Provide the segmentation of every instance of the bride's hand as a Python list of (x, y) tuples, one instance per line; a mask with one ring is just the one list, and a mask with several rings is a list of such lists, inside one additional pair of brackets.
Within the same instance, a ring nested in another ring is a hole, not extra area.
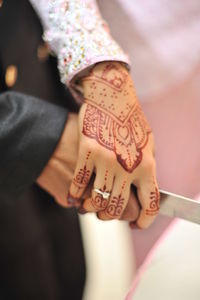
[(154, 154), (154, 143), (152, 133), (137, 99), (132, 80), (127, 70), (122, 64), (115, 62), (105, 62), (96, 65), (87, 76), (82, 79), (82, 84), (85, 101), (81, 108), (79, 115), (79, 154), (73, 180), (70, 189), (69, 198), (77, 199), (81, 198), (88, 184), (92, 174), (96, 173), (93, 190), (90, 198), (86, 199), (83, 205), (86, 210), (98, 212), (99, 218), (103, 220), (120, 219), (127, 205), (130, 194), (131, 185), (135, 186), (137, 190), (137, 194), (141, 207), (140, 213), (137, 221), (137, 225), (142, 228), (148, 227), (153, 221), (159, 210), (159, 194), (156, 176)]

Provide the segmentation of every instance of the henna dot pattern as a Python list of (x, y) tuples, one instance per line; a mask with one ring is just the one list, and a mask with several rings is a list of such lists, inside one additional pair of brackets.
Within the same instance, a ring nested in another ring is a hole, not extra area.
[(124, 181), (121, 189), (121, 193), (117, 196), (113, 196), (109, 204), (106, 209), (106, 213), (113, 218), (119, 218), (121, 215), (123, 210), (124, 204), (125, 199), (124, 199), (123, 195), (123, 191), (125, 187), (126, 181)]
[[(90, 138), (94, 139), (105, 148), (115, 153), (117, 160), (126, 171), (131, 173), (140, 163), (143, 157), (142, 150), (146, 145), (148, 141), (148, 136), (151, 131), (140, 106), (136, 98), (134, 89), (127, 72), (119, 68), (116, 64), (108, 63), (102, 71), (92, 69), (90, 75), (84, 79), (84, 82), (90, 81), (94, 84), (96, 82), (95, 98), (91, 93), (90, 84), (85, 94), (85, 99), (87, 106), (84, 117), (82, 130), (83, 134)], [(129, 84), (132, 88), (128, 93)]]
[(77, 174), (75, 178), (73, 180), (73, 184), (77, 187), (77, 191), (78, 191), (82, 188), (86, 186), (88, 184), (89, 180), (91, 173), (90, 175), (90, 171), (87, 167), (87, 162), (90, 156), (91, 152), (92, 151), (88, 151), (86, 158), (86, 161), (82, 169), (81, 167)]

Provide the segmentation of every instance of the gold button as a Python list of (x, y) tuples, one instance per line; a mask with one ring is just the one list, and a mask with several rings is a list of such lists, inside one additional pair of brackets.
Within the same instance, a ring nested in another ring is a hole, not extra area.
[(17, 67), (14, 65), (9, 65), (6, 70), (5, 77), (5, 82), (8, 87), (12, 87), (16, 82), (18, 73)]
[(1, 8), (3, 4), (3, 0), (0, 0), (0, 8)]
[(43, 43), (39, 45), (37, 49), (37, 55), (38, 59), (42, 62), (44, 62), (48, 59), (49, 55), (49, 48), (47, 43)]

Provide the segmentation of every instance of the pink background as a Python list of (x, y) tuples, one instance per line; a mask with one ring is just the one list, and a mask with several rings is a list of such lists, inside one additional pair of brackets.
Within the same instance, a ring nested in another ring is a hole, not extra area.
[[(135, 84), (138, 96), (155, 135), (158, 179), (160, 188), (189, 197), (194, 197), (200, 190), (200, 37), (200, 0), (181, 0), (174, 1), (170, 0), (146, 0), (142, 1), (132, 0), (98, 0), (101, 12), (108, 22), (113, 36), (130, 56), (131, 64), (131, 71)], [(165, 217), (159, 216), (155, 223), (146, 231), (133, 230), (133, 240), (136, 251), (136, 258), (137, 266), (141, 265), (145, 257), (163, 231), (167, 227), (171, 220)]]

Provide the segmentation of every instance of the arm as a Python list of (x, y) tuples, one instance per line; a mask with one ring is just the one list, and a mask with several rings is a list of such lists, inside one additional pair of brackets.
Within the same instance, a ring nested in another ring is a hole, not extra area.
[[(88, 211), (96, 211), (101, 219), (106, 220), (116, 218), (120, 219), (127, 206), (132, 184), (136, 187), (141, 207), (140, 215), (137, 221), (138, 226), (144, 228), (150, 225), (159, 211), (159, 193), (156, 178), (156, 172), (154, 154), (154, 145), (153, 136), (136, 97), (134, 86), (127, 68), (128, 61), (126, 56), (108, 32), (108, 28), (100, 15), (95, 0), (73, 0), (69, 1), (63, 0), (50, 1), (40, 0), (30, 0), (40, 15), (45, 30), (45, 38), (58, 57), (58, 65), (61, 77), (61, 81), (69, 86), (74, 96), (83, 103), (79, 116), (79, 155), (73, 180), (70, 189), (69, 198), (79, 200), (82, 196), (94, 171), (96, 176), (91, 197), (86, 202), (84, 208)], [(95, 193), (96, 189), (111, 195), (108, 202)]]
[(17, 93), (8, 92), (0, 95), (0, 195), (6, 198), (8, 194), (14, 196), (20, 192), (35, 181), (48, 161), (56, 146), (64, 128), (67, 117), (67, 111), (64, 109), (33, 97)]

